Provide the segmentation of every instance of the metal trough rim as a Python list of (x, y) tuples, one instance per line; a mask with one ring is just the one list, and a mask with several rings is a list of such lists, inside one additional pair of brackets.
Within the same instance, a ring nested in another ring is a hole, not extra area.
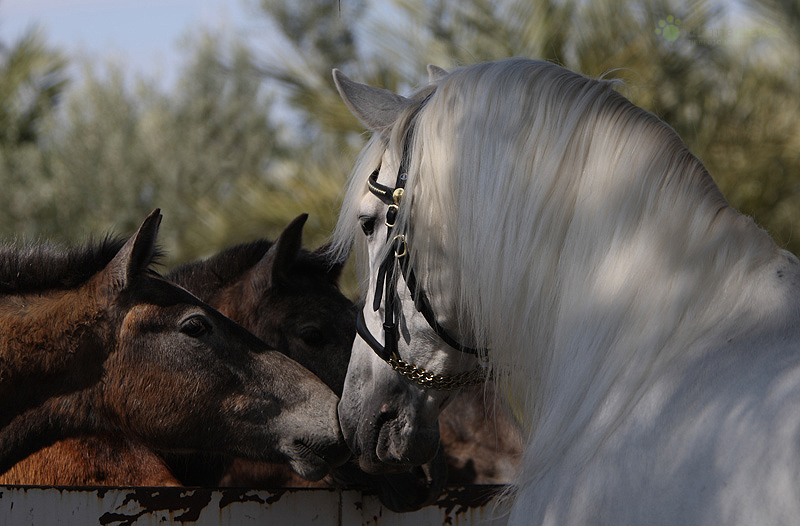
[(378, 526), (437, 524), (456, 526), (486, 525), (501, 526), (505, 524), (505, 517), (496, 506), (496, 497), (506, 486), (496, 485), (446, 486), (437, 502), (414, 512), (395, 513), (382, 506), (377, 497), (369, 491), (328, 488), (276, 488), (270, 489), (181, 487), (91, 486), (47, 486), (0, 485), (0, 524), (30, 524), (35, 526), (99, 524), (105, 526), (142, 526), (170, 524), (197, 525), (234, 524), (265, 524), (331, 526), (353, 525)]

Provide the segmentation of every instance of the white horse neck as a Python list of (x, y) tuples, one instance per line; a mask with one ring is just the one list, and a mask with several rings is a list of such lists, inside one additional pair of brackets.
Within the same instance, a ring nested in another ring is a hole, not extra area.
[(781, 250), (751, 220), (714, 200), (689, 203), (674, 202), (675, 195), (651, 206), (628, 223), (612, 224), (610, 217), (619, 215), (620, 209), (607, 203), (588, 203), (610, 194), (587, 185), (585, 196), (586, 215), (574, 219), (559, 259), (557, 303), (548, 319), (549, 331), (545, 340), (550, 348), (534, 350), (541, 355), (535, 371), (514, 367), (521, 375), (509, 383), (518, 389), (511, 400), (527, 399), (531, 428), (528, 461), (545, 470), (571, 447), (580, 447), (587, 456), (613, 432), (659, 379), (679, 368), (726, 351), (725, 342), (757, 338), (766, 346), (778, 334), (794, 333), (799, 311), (800, 266), (794, 256)]
[[(553, 336), (554, 350), (538, 396), (542, 396), (523, 461), (514, 519), (520, 524), (711, 524), (784, 523), (788, 516), (796, 518), (798, 487), (794, 476), (800, 467), (796, 436), (800, 420), (793, 410), (800, 402), (800, 336), (798, 332), (800, 305), (800, 265), (795, 257), (774, 247), (760, 254), (747, 254), (765, 236), (750, 220), (727, 208), (719, 218), (717, 239), (689, 248), (675, 246), (672, 254), (659, 244), (657, 231), (647, 228), (602, 258), (573, 271), (567, 299), (560, 304)], [(689, 231), (682, 241), (693, 245)]]

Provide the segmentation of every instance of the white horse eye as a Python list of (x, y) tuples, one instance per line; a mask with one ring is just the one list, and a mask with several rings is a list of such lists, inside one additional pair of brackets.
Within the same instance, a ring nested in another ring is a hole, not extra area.
[(374, 232), (376, 221), (375, 217), (369, 216), (360, 216), (359, 219), (362, 230), (367, 237), (370, 237)]

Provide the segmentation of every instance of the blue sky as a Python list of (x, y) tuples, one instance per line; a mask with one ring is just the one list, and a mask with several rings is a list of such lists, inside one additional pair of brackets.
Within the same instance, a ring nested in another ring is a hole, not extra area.
[(46, 41), (50, 46), (62, 49), (71, 57), (87, 57), (93, 62), (112, 60), (124, 63), (131, 72), (170, 80), (175, 67), (182, 61), (180, 42), (182, 37), (203, 27), (213, 29), (238, 28), (246, 24), (247, 0), (0, 0), (0, 41), (7, 43), (14, 42), (30, 25), (37, 24), (45, 30)]

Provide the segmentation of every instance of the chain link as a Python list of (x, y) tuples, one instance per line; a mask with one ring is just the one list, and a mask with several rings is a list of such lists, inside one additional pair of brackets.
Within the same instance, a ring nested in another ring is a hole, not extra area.
[(441, 390), (454, 390), (469, 386), (482, 385), (486, 380), (486, 374), (484, 370), (478, 367), (472, 370), (452, 375), (444, 375), (432, 373), (407, 362), (400, 358), (390, 357), (388, 362), (392, 369), (401, 374), (410, 380), (428, 389)]

